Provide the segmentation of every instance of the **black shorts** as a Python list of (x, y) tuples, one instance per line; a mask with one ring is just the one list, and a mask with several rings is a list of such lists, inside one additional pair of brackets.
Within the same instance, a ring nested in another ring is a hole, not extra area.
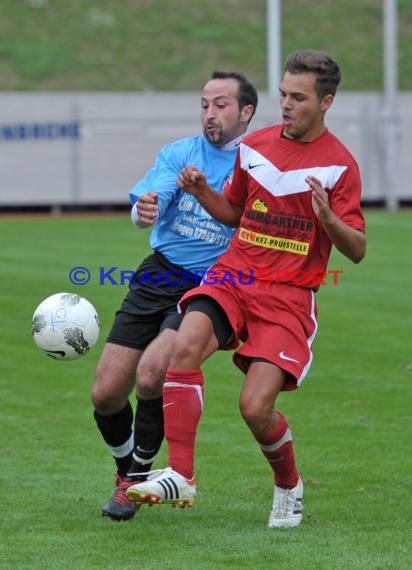
[(130, 283), (129, 290), (120, 308), (116, 313), (112, 328), (107, 338), (108, 342), (135, 349), (144, 350), (161, 331), (167, 328), (178, 330), (182, 318), (177, 311), (177, 304), (184, 293), (199, 284), (201, 278), (171, 263), (159, 252), (155, 252), (146, 258), (137, 269), (133, 278)]
[(206, 295), (201, 295), (199, 292), (199, 295), (189, 302), (186, 312), (195, 311), (201, 312), (209, 316), (213, 326), (214, 332), (218, 342), (219, 349), (224, 349), (234, 340), (234, 334), (228, 318), (222, 307), (212, 298)]

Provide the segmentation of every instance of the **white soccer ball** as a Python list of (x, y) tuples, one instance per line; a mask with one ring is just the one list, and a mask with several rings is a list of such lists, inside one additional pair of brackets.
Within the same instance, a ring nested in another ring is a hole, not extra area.
[(99, 317), (93, 305), (86, 299), (76, 294), (68, 293), (56, 293), (43, 300), (34, 311), (32, 322), (32, 334), (36, 345), (50, 357), (60, 360), (75, 360), (88, 353), (98, 340), (100, 329)]

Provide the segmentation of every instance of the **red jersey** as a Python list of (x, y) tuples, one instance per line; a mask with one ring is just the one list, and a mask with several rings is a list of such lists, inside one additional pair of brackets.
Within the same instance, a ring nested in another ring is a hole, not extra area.
[[(282, 136), (282, 125), (275, 125), (260, 130), (245, 137), (240, 145), (232, 181), (225, 189), (225, 194), (231, 203), (244, 208), (240, 224), (226, 253), (220, 255), (219, 262), (233, 270), (249, 275), (253, 269), (255, 277), (273, 272), (276, 276), (276, 282), (301, 286), (317, 289), (326, 271), (332, 243), (313, 210), (311, 200), (311, 189), (304, 180), (309, 174), (318, 178), (329, 195), (330, 206), (333, 212), (349, 226), (364, 231), (365, 221), (360, 207), (361, 181), (358, 165), (348, 149), (329, 131), (310, 143), (300, 142)], [(294, 277), (301, 273), (303, 282), (299, 284)], [(303, 275), (312, 275), (312, 279), (304, 279)]]

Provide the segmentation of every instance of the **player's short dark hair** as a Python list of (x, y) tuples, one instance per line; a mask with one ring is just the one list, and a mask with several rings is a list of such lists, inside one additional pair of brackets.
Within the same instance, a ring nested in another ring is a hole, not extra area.
[(341, 73), (338, 64), (325, 52), (309, 49), (303, 49), (291, 53), (287, 56), (285, 64), (284, 71), (293, 74), (305, 73), (310, 72), (315, 73), (317, 77), (315, 86), (319, 99), (329, 94), (335, 95), (336, 91), (341, 79)]
[(253, 113), (250, 118), (252, 118), (257, 108), (258, 100), (258, 96), (257, 91), (253, 85), (249, 82), (245, 76), (239, 73), (235, 72), (229, 72), (216, 70), (211, 73), (211, 79), (225, 79), (229, 78), (233, 79), (237, 81), (239, 85), (238, 97), (239, 105), (240, 110), (247, 105), (253, 106)]

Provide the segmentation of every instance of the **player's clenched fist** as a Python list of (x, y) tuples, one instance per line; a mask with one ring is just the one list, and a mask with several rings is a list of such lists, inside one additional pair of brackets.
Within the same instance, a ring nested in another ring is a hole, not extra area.
[(194, 166), (191, 165), (184, 168), (181, 172), (177, 180), (178, 186), (188, 193), (195, 195), (199, 194), (207, 186), (205, 174)]
[(136, 203), (136, 210), (138, 215), (139, 221), (145, 224), (151, 225), (156, 222), (159, 215), (158, 204), (158, 194), (154, 191), (149, 191), (146, 193), (139, 197)]

